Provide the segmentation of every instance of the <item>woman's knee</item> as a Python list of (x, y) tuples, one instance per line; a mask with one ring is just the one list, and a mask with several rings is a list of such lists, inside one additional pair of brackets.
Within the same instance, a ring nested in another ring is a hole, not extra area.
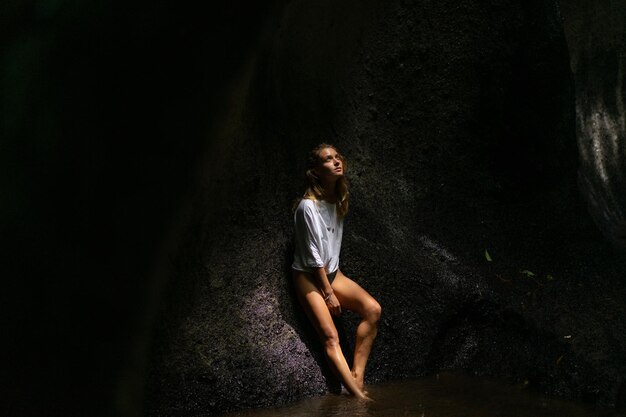
[(382, 308), (376, 300), (372, 299), (365, 307), (365, 315), (364, 319), (370, 322), (374, 323), (378, 322), (381, 316), (382, 312)]
[(320, 334), (322, 342), (326, 348), (334, 348), (339, 346), (339, 338), (337, 330), (332, 328), (322, 328)]

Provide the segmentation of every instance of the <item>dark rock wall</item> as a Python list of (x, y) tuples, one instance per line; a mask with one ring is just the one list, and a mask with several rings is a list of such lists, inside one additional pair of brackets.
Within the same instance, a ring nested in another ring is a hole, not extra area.
[(0, 206), (0, 256), (2, 337), (0, 414), (7, 416), (57, 416), (140, 415), (141, 396), (154, 307), (169, 266), (168, 248), (177, 246), (179, 211), (184, 212), (183, 200), (194, 187), (198, 159), (212, 139), (209, 133), (222, 111), (225, 92), (240, 70), (242, 62), (254, 45), (269, 9), (268, 2), (213, 2), (203, 6), (190, 2), (10, 1), (3, 3), (0, 18), (0, 148), (2, 202)]
[(569, 0), (561, 0), (564, 19), (564, 26), (571, 54), (571, 65), (576, 85), (576, 102), (577, 134), (581, 165), (579, 175), (580, 185), (594, 220), (606, 238), (622, 253), (626, 252), (626, 196), (623, 191), (626, 187), (625, 175), (626, 169), (626, 111), (624, 105), (626, 97), (626, 5), (619, 1), (590, 2)]
[[(320, 140), (335, 143), (348, 157), (353, 200), (344, 238), (342, 269), (375, 295), (384, 307), (381, 328), (368, 371), (368, 382), (415, 376), (450, 368), (506, 377), (550, 393), (614, 405), (626, 391), (623, 262), (615, 258), (588, 215), (577, 188), (574, 92), (558, 8), (550, 1), (373, 1), (292, 1), (282, 3), (214, 2), (201, 7), (187, 2), (12, 2), (0, 18), (2, 64), (1, 185), (6, 198), (0, 208), (3, 288), (1, 299), (5, 353), (2, 368), (3, 415), (187, 415), (282, 403), (336, 388), (312, 330), (291, 296), (289, 273), (291, 250), (291, 203), (303, 190), (302, 174), (307, 151)], [(339, 322), (348, 352), (357, 318), (348, 312)], [(569, 35), (570, 49), (609, 39), (583, 37), (580, 43)], [(567, 28), (590, 15), (572, 13)], [(616, 185), (623, 174), (614, 163), (610, 171)], [(607, 82), (605, 101), (619, 102)], [(580, 172), (595, 172), (583, 159)]]
[[(450, 367), (526, 381), (545, 392), (613, 404), (618, 396), (624, 372), (623, 334), (609, 328), (623, 329), (620, 273), (624, 266), (616, 262), (588, 217), (576, 185), (577, 155), (574, 121), (574, 94), (566, 45), (556, 4), (548, 2), (325, 2), (291, 1), (267, 25), (265, 35), (231, 99), (230, 113), (205, 163), (206, 178), (189, 215), (189, 238), (178, 254), (169, 287), (170, 307), (162, 309), (147, 397), (149, 413), (170, 415), (279, 404), (336, 387), (311, 329), (291, 297), (289, 270), (291, 246), (291, 202), (303, 191), (302, 167), (307, 151), (321, 140), (336, 144), (348, 157), (352, 203), (345, 234), (341, 268), (377, 297), (384, 308), (381, 328), (368, 370), (369, 382), (415, 376)], [(347, 352), (357, 319), (348, 313), (338, 324), (345, 329)], [(485, 249), (494, 261), (485, 260)]]

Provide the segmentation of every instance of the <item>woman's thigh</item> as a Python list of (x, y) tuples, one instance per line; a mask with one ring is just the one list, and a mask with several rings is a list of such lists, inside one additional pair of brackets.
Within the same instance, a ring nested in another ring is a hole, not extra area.
[(320, 292), (314, 283), (310, 274), (293, 270), (293, 277), (295, 289), (298, 299), (306, 314), (318, 333), (323, 338), (335, 338), (337, 332), (330, 312)]
[(350, 310), (358, 314), (363, 318), (369, 311), (381, 309), (377, 301), (365, 290), (355, 282), (346, 276), (339, 270), (332, 286), (333, 290), (339, 301), (342, 307)]

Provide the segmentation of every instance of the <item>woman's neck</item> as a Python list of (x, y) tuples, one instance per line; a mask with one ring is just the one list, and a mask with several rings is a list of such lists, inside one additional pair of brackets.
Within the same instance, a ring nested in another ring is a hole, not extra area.
[(326, 201), (330, 203), (336, 203), (337, 198), (336, 193), (336, 181), (332, 182), (330, 182), (322, 184), (322, 187), (324, 191), (324, 201)]

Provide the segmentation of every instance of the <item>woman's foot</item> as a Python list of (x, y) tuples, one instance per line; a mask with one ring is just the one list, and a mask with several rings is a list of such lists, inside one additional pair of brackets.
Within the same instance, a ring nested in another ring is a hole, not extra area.
[(354, 387), (357, 388), (352, 390), (347, 389), (347, 387), (342, 388), (342, 393), (347, 393), (352, 395), (356, 398), (360, 400), (368, 401), (372, 401), (373, 400), (369, 397), (367, 392), (363, 390), (358, 387)]
[(362, 391), (359, 393), (354, 395), (357, 399), (362, 401), (369, 402), (373, 401), (367, 394), (366, 392)]

